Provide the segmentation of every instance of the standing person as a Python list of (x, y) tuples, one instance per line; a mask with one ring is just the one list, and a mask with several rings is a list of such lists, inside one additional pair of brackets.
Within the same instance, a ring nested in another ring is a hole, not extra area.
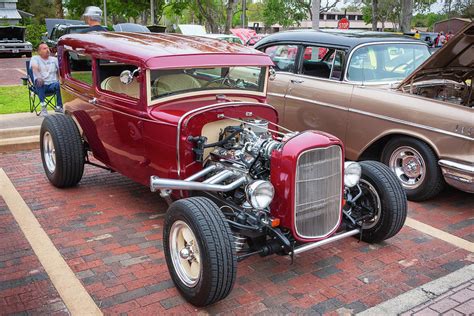
[(448, 34), (446, 36), (446, 41), (449, 41), (453, 36), (452, 31), (448, 31)]
[(440, 47), (444, 45), (446, 41), (446, 35), (445, 37), (444, 32), (440, 32), (439, 40), (438, 41), (438, 45), (436, 46)]
[(84, 20), (89, 26), (89, 28), (85, 29), (83, 32), (85, 33), (95, 31), (108, 31), (105, 27), (101, 25), (102, 15), (102, 11), (99, 7), (93, 6), (87, 6), (82, 16)]
[(56, 57), (50, 56), (50, 51), (48, 45), (45, 43), (41, 43), (38, 47), (38, 55), (32, 57), (30, 61), (30, 66), (33, 73), (33, 79), (39, 99), (40, 99), (41, 109), (40, 116), (48, 116), (47, 108), (45, 101), (46, 94), (51, 93), (55, 93), (57, 102), (55, 110), (57, 112), (63, 112), (63, 108), (59, 82), (58, 80), (59, 74), (59, 69), (58, 60)]
[(421, 38), (421, 36), (418, 30), (417, 29), (414, 35), (414, 38), (419, 39)]

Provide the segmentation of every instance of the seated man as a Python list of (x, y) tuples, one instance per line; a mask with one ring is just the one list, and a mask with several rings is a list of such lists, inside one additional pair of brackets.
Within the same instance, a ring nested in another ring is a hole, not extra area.
[(30, 66), (32, 70), (34, 83), (42, 108), (40, 114), (42, 116), (47, 116), (48, 114), (45, 102), (46, 93), (55, 93), (57, 102), (55, 112), (63, 112), (63, 108), (58, 78), (59, 72), (58, 58), (50, 56), (50, 51), (48, 45), (42, 42), (38, 47), (38, 55), (32, 57), (30, 61)]

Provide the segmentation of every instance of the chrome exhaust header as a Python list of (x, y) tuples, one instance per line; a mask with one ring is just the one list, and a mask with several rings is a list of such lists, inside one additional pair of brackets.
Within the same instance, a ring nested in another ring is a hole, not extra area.
[(302, 253), (313, 249), (345, 238), (356, 235), (360, 233), (360, 229), (356, 229), (342, 233), (334, 235), (326, 239), (312, 243), (305, 244), (301, 246), (295, 248), (293, 252), (296, 254)]
[(159, 190), (185, 190), (190, 191), (195, 190), (200, 191), (227, 192), (236, 189), (247, 182), (247, 178), (244, 176), (239, 177), (228, 184), (218, 184), (234, 175), (234, 173), (228, 170), (222, 170), (203, 182), (193, 181), (206, 175), (215, 170), (219, 170), (217, 166), (212, 165), (183, 180), (160, 178), (157, 176), (150, 176), (150, 188), (152, 192), (156, 192)]

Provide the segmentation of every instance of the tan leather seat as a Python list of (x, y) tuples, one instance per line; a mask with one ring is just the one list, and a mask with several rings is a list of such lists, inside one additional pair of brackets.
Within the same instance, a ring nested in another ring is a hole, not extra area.
[(125, 94), (131, 97), (139, 99), (139, 91), (140, 93), (139, 84), (134, 77), (134, 79), (131, 83), (127, 85), (122, 83), (120, 80), (120, 77), (116, 76), (112, 76), (103, 80), (101, 84), (101, 89), (104, 90), (110, 91), (121, 94)]
[(166, 94), (171, 92), (175, 92), (183, 90), (188, 90), (192, 89), (201, 88), (201, 85), (198, 80), (189, 75), (185, 74), (173, 74), (161, 76), (154, 81), (153, 86), (154, 92), (153, 90), (155, 96)]

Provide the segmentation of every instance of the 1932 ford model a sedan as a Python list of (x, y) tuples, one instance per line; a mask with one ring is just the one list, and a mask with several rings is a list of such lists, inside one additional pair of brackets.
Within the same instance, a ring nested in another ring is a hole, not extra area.
[(41, 154), (47, 178), (57, 187), (75, 186), (80, 180), (90, 153), (105, 167), (120, 173), (159, 192), (170, 204), (165, 221), (163, 241), (166, 260), (173, 281), (183, 296), (191, 303), (202, 307), (227, 297), (236, 279), (237, 261), (256, 254), (263, 256), (274, 254), (292, 256), (345, 237), (356, 236), (367, 242), (378, 242), (393, 236), (402, 228), (406, 215), (406, 197), (400, 184), (388, 168), (377, 162), (344, 162), (343, 144), (332, 135), (316, 131), (292, 132), (279, 125), (276, 109), (265, 103), (267, 82), (272, 62), (268, 56), (249, 48), (211, 39), (185, 36), (111, 32), (62, 36), (58, 46), (62, 89), (66, 114), (46, 117), (41, 128)]

